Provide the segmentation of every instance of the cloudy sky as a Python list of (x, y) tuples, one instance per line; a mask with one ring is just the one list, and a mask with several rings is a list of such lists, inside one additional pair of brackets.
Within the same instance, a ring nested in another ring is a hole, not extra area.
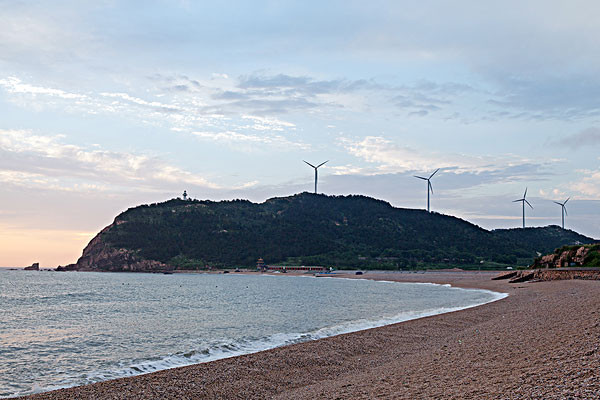
[(249, 1), (36, 1), (0, 0), (0, 266), (23, 266), (39, 260), (44, 268), (74, 262), (92, 236), (126, 208), (176, 197), (185, 190), (196, 199), (247, 198), (254, 201), (313, 190), (313, 171), (301, 161), (330, 162), (320, 169), (319, 191), (329, 194), (363, 194), (383, 199), (398, 207), (425, 208), (427, 184), (412, 177), (442, 169), (433, 179), (432, 210), (461, 217), (488, 229), (521, 225), (521, 204), (513, 203), (528, 187), (528, 226), (560, 225), (560, 207), (553, 203), (570, 197), (566, 227), (600, 238), (600, 23), (600, 3), (593, 1), (328, 1)]

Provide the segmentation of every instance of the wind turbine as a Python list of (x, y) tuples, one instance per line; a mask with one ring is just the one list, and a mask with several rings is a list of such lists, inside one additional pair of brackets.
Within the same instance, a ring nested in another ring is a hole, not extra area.
[(569, 196), (563, 203), (562, 203), (555, 201), (553, 202), (561, 206), (562, 212), (562, 229), (564, 229), (564, 221), (565, 213), (568, 217), (568, 214), (566, 208), (566, 204), (570, 198)]
[(317, 194), (317, 185), (318, 175), (317, 171), (319, 167), (320, 167), (329, 161), (329, 160), (326, 161), (316, 166), (313, 165), (304, 160), (303, 160), (304, 162), (313, 168), (314, 168), (315, 172), (315, 194)]
[(512, 202), (522, 202), (523, 212), (523, 228), (525, 228), (525, 202), (528, 205), (533, 209), (533, 208), (529, 202), (526, 199), (527, 187), (524, 193), (524, 194), (524, 195), (522, 199), (515, 200)]
[(419, 176), (413, 176), (419, 179), (426, 180), (427, 182), (427, 211), (430, 212), (430, 192), (433, 193), (433, 191), (432, 186), (430, 181), (433, 176), (439, 171), (439, 167), (427, 178)]

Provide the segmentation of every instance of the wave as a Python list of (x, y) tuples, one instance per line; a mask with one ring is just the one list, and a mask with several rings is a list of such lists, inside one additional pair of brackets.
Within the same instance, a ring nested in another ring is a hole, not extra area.
[[(138, 375), (173, 368), (208, 362), (258, 352), (292, 344), (311, 341), (353, 332), (375, 328), (416, 319), (470, 308), (486, 304), (505, 298), (509, 294), (480, 289), (465, 289), (452, 287), (453, 290), (476, 291), (488, 294), (490, 299), (483, 302), (457, 307), (442, 307), (416, 311), (409, 311), (391, 316), (373, 319), (361, 319), (322, 328), (308, 332), (279, 333), (259, 338), (243, 338), (235, 340), (227, 340), (205, 343), (193, 349), (164, 356), (147, 359), (136, 360), (116, 365), (112, 368), (82, 374), (64, 379), (59, 384), (44, 388), (38, 387), (34, 388), (34, 393), (75, 386), (113, 379)], [(426, 283), (426, 285), (451, 286)]]

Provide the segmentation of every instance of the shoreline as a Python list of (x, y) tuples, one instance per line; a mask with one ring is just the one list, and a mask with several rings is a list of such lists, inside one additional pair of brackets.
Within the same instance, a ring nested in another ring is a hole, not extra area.
[(391, 397), (408, 398), (480, 398), (484, 397), (525, 398), (540, 396), (546, 398), (589, 398), (600, 391), (600, 352), (597, 344), (600, 333), (598, 314), (600, 282), (586, 281), (569, 281), (516, 284), (509, 284), (505, 281), (490, 281), (495, 272), (460, 272), (452, 271), (417, 273), (369, 272), (363, 275), (337, 273), (331, 277), (445, 284), (458, 287), (511, 293), (506, 298), (474, 307), (268, 350), (260, 352), (136, 376), (37, 394), (27, 397), (34, 399), (90, 398), (353, 398)]
[[(467, 289), (459, 288), (446, 284), (423, 282), (397, 282), (387, 279), (369, 279), (368, 272), (361, 276), (355, 275), (355, 271), (351, 270), (333, 274), (317, 274), (298, 271), (283, 274), (277, 273), (263, 273), (254, 271), (237, 273), (232, 271), (231, 276), (260, 276), (283, 279), (288, 278), (333, 278), (339, 280), (349, 280), (387, 284), (395, 287), (392, 292), (404, 291), (402, 284), (434, 286), (451, 290), (471, 290), (486, 293), (487, 299), (480, 299), (478, 303), (458, 306), (439, 305), (434, 308), (426, 309), (419, 311), (407, 311), (380, 317), (375, 315), (319, 328), (309, 331), (302, 331), (286, 333), (277, 333), (273, 336), (283, 335), (287, 338), (283, 340), (279, 337), (275, 340), (260, 340), (260, 347), (250, 344), (229, 352), (217, 352), (203, 359), (197, 359), (193, 361), (180, 360), (182, 363), (173, 363), (169, 362), (167, 367), (162, 361), (171, 356), (169, 355), (159, 359), (160, 365), (159, 369), (152, 367), (139, 369), (137, 374), (122, 373), (98, 382), (130, 377), (176, 368), (205, 363), (257, 353), (297, 343), (309, 342), (331, 337), (400, 323), (416, 319), (423, 318), (480, 306), (496, 301), (508, 296), (508, 294), (490, 291), (486, 289)], [(54, 385), (39, 393), (47, 392), (95, 383), (89, 382), (69, 385)], [(207, 275), (219, 274), (219, 270), (207, 273)], [(154, 362), (143, 362), (139, 365), (152, 364)], [(19, 395), (24, 397), (38, 393)], [(130, 272), (124, 274), (141, 274)], [(426, 273), (422, 270), (419, 275)], [(108, 272), (115, 274), (121, 274), (116, 272)]]

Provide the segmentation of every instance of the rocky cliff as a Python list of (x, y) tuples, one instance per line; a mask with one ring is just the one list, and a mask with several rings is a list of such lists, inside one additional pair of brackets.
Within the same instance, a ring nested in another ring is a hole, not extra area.
[(580, 246), (565, 246), (554, 251), (554, 253), (542, 256), (535, 259), (531, 268), (535, 269), (544, 268), (579, 267), (595, 267), (599, 266), (598, 260), (600, 257), (599, 251), (600, 249), (600, 245), (582, 245)]
[(510, 283), (516, 283), (530, 281), (543, 281), (573, 279), (579, 279), (600, 280), (600, 244), (595, 244), (591, 245), (564, 246), (555, 250), (554, 253), (542, 256), (535, 259), (533, 264), (527, 270), (508, 272), (493, 279), (510, 279)]
[(115, 222), (105, 228), (96, 235), (84, 249), (82, 255), (75, 264), (71, 264), (66, 266), (60, 266), (55, 269), (58, 271), (95, 271), (118, 272), (159, 272), (173, 270), (174, 267), (158, 261), (144, 259), (137, 255), (135, 251), (121, 248), (115, 248), (110, 246), (105, 240), (105, 235), (112, 227), (127, 222), (122, 220), (115, 220)]

